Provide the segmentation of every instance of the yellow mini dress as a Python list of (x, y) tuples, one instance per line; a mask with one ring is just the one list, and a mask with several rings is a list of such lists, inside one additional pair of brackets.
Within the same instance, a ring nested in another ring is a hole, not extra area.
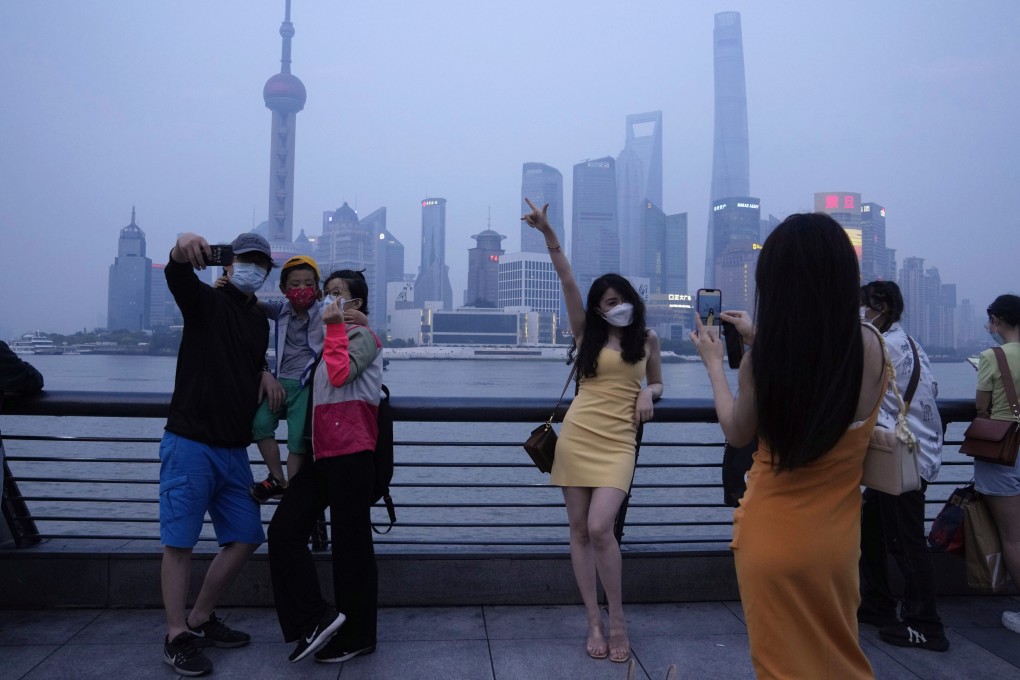
[(612, 487), (628, 492), (633, 478), (635, 463), (636, 428), (634, 421), (636, 399), (645, 376), (646, 362), (645, 357), (633, 364), (624, 361), (619, 351), (603, 347), (598, 356), (597, 376), (581, 380), (578, 394), (574, 399), (564, 419), (557, 444), (550, 482), (557, 486), (598, 487)]

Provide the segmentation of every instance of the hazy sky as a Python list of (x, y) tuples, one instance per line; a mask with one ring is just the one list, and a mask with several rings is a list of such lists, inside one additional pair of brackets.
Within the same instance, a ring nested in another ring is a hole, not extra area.
[[(713, 110), (713, 14), (729, 10), (741, 11), (748, 95), (752, 195), (761, 197), (763, 215), (812, 210), (814, 191), (853, 191), (888, 208), (888, 245), (902, 258), (918, 255), (982, 309), (999, 292), (1020, 292), (1020, 213), (1016, 205), (1020, 176), (1020, 3), (862, 0), (854, 3), (683, 1), (475, 1), (293, 0), (293, 71), (306, 85), (309, 99), (297, 118), (294, 233), (319, 234), (322, 212), (348, 202), (363, 215), (385, 205), (389, 229), (406, 245), (406, 271), (417, 273), (421, 198), (448, 198), (447, 256), (456, 302), (466, 286), (467, 252), (490, 213), (508, 253), (518, 250), (521, 165), (528, 160), (548, 163), (563, 172), (568, 232), (573, 164), (621, 151), (627, 113), (663, 111), (665, 211), (689, 213), (690, 289), (701, 286), (709, 196)], [(122, 0), (14, 0), (0, 3), (3, 154), (0, 169), (0, 339), (31, 330), (66, 332), (105, 324), (109, 265), (134, 205), (152, 260), (164, 263), (179, 231), (196, 231), (212, 241), (228, 240), (267, 218), (270, 116), (262, 101), (262, 86), (279, 68), (284, 0), (126, 2)]]

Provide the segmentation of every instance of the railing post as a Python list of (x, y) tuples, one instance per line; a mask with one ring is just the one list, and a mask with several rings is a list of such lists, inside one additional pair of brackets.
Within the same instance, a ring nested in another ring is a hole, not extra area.
[[(17, 548), (22, 548), (37, 544), (41, 541), (37, 528), (19, 489), (16, 481), (12, 475), (7, 463), (6, 456), (0, 455), (3, 469), (3, 484), (1, 505), (6, 529), (5, 533), (9, 532), (9, 536)], [(7, 536), (0, 536), (0, 543), (7, 543)], [(0, 439), (0, 454), (4, 443)]]

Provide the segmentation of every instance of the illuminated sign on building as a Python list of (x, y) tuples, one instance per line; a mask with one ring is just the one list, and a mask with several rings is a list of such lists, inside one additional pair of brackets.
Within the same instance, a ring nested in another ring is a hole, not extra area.
[(423, 200), (422, 203), (422, 207), (427, 207), (437, 205), (439, 204), (439, 201), (434, 199), (430, 199), (432, 200)]
[(863, 233), (861, 229), (845, 228), (845, 230), (854, 248), (859, 264), (860, 264), (862, 257), (862, 253)]
[(499, 262), (499, 256), (494, 254), (492, 254), (488, 256), (489, 261), (494, 262)]

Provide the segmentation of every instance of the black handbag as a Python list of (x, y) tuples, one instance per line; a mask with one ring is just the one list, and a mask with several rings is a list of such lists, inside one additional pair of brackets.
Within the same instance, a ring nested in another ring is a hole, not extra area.
[(1010, 466), (1015, 465), (1020, 447), (1020, 406), (1004, 351), (999, 347), (993, 348), (998, 363), (1006, 394), (1015, 420), (995, 420), (982, 416), (976, 417), (964, 433), (964, 440), (959, 449), (960, 453), (971, 456), (982, 461)]
[(562, 392), (549, 418), (546, 422), (534, 429), (524, 444), (524, 448), (540, 472), (547, 473), (551, 472), (554, 460), (557, 437), (556, 433), (552, 426), (556, 413), (568, 387), (575, 374), (577, 366), (575, 362), (567, 379)]

